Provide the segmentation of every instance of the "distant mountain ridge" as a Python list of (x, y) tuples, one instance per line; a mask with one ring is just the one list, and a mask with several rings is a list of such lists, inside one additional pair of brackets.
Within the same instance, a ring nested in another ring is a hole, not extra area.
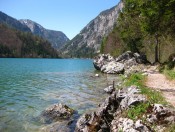
[(44, 38), (48, 40), (52, 45), (55, 49), (57, 49), (64, 45), (69, 39), (68, 38), (63, 32), (59, 31), (50, 30), (46, 29), (39, 24), (35, 22), (28, 19), (22, 19), (20, 20), (19, 20), (22, 24), (27, 26), (31, 31), (34, 34)]
[(17, 29), (21, 31), (27, 32), (31, 32), (31, 31), (26, 25), (22, 24), (20, 23), (22, 22), (20, 22), (16, 19), (10, 16), (9, 16), (6, 14), (0, 11), (0, 23), (7, 25), (12, 28)]
[(82, 29), (79, 34), (78, 34), (71, 40), (61, 49), (63, 56), (68, 57), (91, 57), (95, 54), (99, 52), (101, 43), (103, 38), (104, 37), (108, 35), (112, 30), (114, 26), (119, 13), (123, 7), (123, 3), (121, 2), (116, 6), (115, 6), (110, 9), (104, 11), (99, 14), (96, 18), (89, 22), (89, 24)]
[(34, 34), (35, 35), (37, 35), (49, 41), (55, 49), (57, 49), (64, 45), (69, 39), (68, 38), (63, 32), (59, 31), (50, 30), (46, 29), (37, 23), (27, 19), (24, 19), (18, 20), (0, 11), (0, 24), (4, 24), (12, 28), (25, 32), (30, 32)]

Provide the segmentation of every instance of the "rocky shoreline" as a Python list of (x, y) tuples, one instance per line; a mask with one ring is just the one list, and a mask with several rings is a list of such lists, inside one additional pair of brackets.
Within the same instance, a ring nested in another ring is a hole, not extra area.
[(137, 67), (141, 66), (141, 64), (145, 65), (149, 65), (150, 64), (148, 60), (147, 60), (145, 55), (141, 55), (137, 53), (133, 53), (130, 51), (128, 51), (124, 53), (116, 58), (115, 58), (108, 54), (101, 54), (96, 57), (95, 58), (93, 62), (94, 66), (97, 70), (99, 70), (104, 73), (111, 74), (130, 74), (130, 73), (142, 71), (144, 69), (140, 69)]
[[(168, 108), (160, 104), (154, 104), (150, 105), (149, 110), (144, 116), (143, 114), (144, 120), (144, 122), (142, 119), (134, 120), (127, 118), (122, 114), (128, 109), (135, 106), (140, 103), (145, 103), (147, 100), (146, 96), (140, 93), (140, 90), (135, 86), (131, 86), (126, 88), (125, 88), (115, 91), (108, 97), (106, 99), (100, 106), (97, 110), (89, 114), (85, 114), (80, 117), (77, 123), (75, 132), (120, 132), (118, 131), (127, 132), (152, 132), (156, 130), (157, 131), (163, 131), (166, 124), (169, 124), (175, 122), (175, 112)], [(151, 126), (152, 124), (156, 124), (157, 126), (153, 129)]]
[[(109, 95), (104, 102), (100, 104), (98, 108), (95, 111), (81, 115), (78, 120), (72, 118), (75, 112), (75, 111), (65, 105), (61, 104), (57, 104), (49, 108), (42, 112), (42, 116), (49, 121), (58, 121), (62, 120), (62, 123), (57, 123), (47, 130), (50, 131), (55, 131), (68, 132), (72, 131), (81, 132), (141, 132), (153, 132), (155, 131), (162, 132), (165, 130), (166, 126), (175, 123), (175, 112), (172, 108), (156, 103), (152, 104), (148, 103), (148, 97), (142, 93), (139, 87), (134, 85), (127, 87), (123, 86), (121, 89), (117, 89), (112, 85), (104, 89)], [(131, 75), (132, 73), (141, 72), (144, 74), (148, 74), (147, 69), (150, 63), (147, 61), (146, 57), (137, 53), (133, 53), (129, 51), (116, 58), (113, 57), (108, 54), (103, 54), (96, 57), (93, 63), (95, 68), (100, 71), (109, 74), (123, 74), (127, 76)], [(142, 116), (137, 118), (136, 120), (128, 118), (126, 115), (127, 111), (132, 108), (136, 107), (140, 104), (148, 104), (146, 111)], [(71, 127), (72, 123), (74, 126), (76, 122), (76, 126), (72, 129)]]

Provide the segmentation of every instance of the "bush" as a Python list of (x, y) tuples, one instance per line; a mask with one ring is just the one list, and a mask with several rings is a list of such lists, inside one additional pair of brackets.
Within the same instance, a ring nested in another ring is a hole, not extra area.
[(175, 53), (171, 55), (170, 55), (167, 65), (168, 70), (169, 69), (173, 69), (175, 66)]

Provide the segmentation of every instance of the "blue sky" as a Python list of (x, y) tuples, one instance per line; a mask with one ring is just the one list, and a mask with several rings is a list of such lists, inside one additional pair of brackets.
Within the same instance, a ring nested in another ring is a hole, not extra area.
[(0, 10), (8, 15), (13, 17), (17, 19), (30, 19), (40, 24), (44, 27), (48, 29), (56, 30), (64, 32), (67, 36), (71, 39), (77, 34), (81, 31), (81, 29), (85, 26), (93, 19), (102, 11), (110, 8), (118, 4), (119, 0), (0, 0)]

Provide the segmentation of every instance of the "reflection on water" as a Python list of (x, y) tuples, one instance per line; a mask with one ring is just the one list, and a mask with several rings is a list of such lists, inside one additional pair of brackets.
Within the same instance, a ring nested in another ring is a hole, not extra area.
[(104, 94), (103, 90), (107, 85), (111, 84), (114, 79), (116, 79), (116, 76), (112, 76), (99, 73), (101, 77), (94, 77), (96, 72), (93, 67), (92, 60), (74, 59), (10, 59), (0, 59), (0, 124), (0, 131), (9, 131), (7, 132), (16, 131), (20, 132), (31, 131), (38, 131), (46, 124), (43, 124), (37, 120), (35, 120), (41, 113), (44, 109), (51, 105), (55, 103), (63, 103), (78, 111), (79, 115), (84, 112), (92, 110), (97, 107), (99, 103), (103, 101), (106, 94)]

